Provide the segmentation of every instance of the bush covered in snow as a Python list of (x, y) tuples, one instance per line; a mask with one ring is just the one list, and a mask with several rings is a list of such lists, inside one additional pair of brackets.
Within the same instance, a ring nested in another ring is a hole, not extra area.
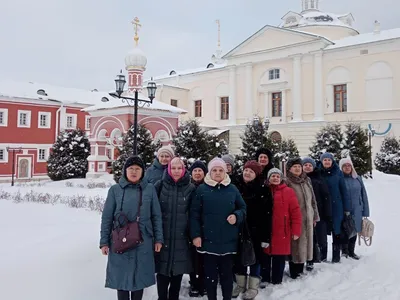
[(394, 137), (386, 137), (382, 143), (380, 150), (377, 154), (375, 158), (375, 165), (377, 170), (387, 174), (391, 174), (400, 175), (400, 144), (398, 140)]
[(339, 161), (342, 157), (342, 152), (344, 149), (344, 145), (345, 141), (343, 132), (340, 124), (329, 124), (320, 129), (320, 130), (316, 135), (314, 144), (308, 149), (311, 151), (310, 155), (314, 160), (319, 161), (320, 155), (326, 152), (332, 153), (336, 161)]
[(207, 162), (216, 156), (226, 154), (228, 148), (225, 141), (207, 133), (200, 126), (199, 122), (196, 120), (189, 120), (180, 124), (177, 134), (173, 139), (173, 143), (175, 147), (175, 153), (184, 160), (188, 167), (196, 160), (201, 160)]
[[(152, 136), (149, 130), (142, 124), (138, 124), (137, 144), (138, 154), (144, 162), (146, 166), (149, 166), (152, 162), (158, 149), (161, 147), (161, 143), (159, 141), (155, 142), (153, 141)], [(122, 170), (125, 163), (128, 158), (133, 155), (134, 129), (132, 125), (127, 132), (123, 137), (122, 146), (119, 150), (118, 157), (113, 163), (112, 167), (114, 178), (114, 180), (118, 183), (122, 175)]]
[(90, 143), (84, 131), (80, 129), (68, 130), (61, 132), (52, 148), (52, 150), (49, 156), (47, 163), (48, 176), (55, 181), (73, 178), (85, 178), (86, 174), (88, 171), (88, 164), (87, 159), (90, 154)]
[(368, 142), (368, 131), (366, 128), (362, 128), (359, 123), (347, 123), (345, 126), (345, 136), (343, 156), (350, 156), (351, 159), (357, 172), (361, 176), (366, 176), (370, 170), (370, 148)]

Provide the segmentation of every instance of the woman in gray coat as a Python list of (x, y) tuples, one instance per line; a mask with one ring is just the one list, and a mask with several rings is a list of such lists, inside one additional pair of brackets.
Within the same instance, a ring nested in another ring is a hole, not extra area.
[(191, 183), (190, 175), (186, 170), (182, 160), (176, 157), (169, 163), (167, 171), (163, 174), (163, 179), (155, 184), (156, 189), (158, 194), (162, 213), (164, 240), (164, 246), (161, 251), (156, 257), (157, 287), (159, 300), (178, 300), (183, 274), (189, 274), (192, 272), (191, 251), (189, 241), (188, 216), (190, 208), (192, 194), (196, 190), (195, 185)]
[[(123, 169), (123, 174), (118, 184), (113, 185), (109, 190), (102, 214), (101, 222), (100, 243), (100, 247), (102, 254), (108, 256), (105, 287), (117, 290), (118, 300), (141, 300), (143, 295), (143, 289), (155, 284), (155, 265), (153, 251), (158, 252), (161, 250), (163, 241), (162, 222), (160, 206), (154, 186), (144, 178), (144, 162), (138, 157), (129, 157), (126, 162)], [(131, 221), (135, 219), (137, 215), (140, 194), (142, 199), (142, 204), (140, 208), (140, 217), (139, 226), (144, 242), (135, 248), (120, 254), (114, 252), (111, 237), (112, 230), (115, 217), (122, 211), (127, 217)]]
[[(369, 209), (369, 205), (367, 193), (362, 179), (357, 173), (350, 158), (342, 158), (339, 164), (341, 169), (344, 174), (344, 180), (349, 194), (350, 202), (351, 214), (355, 222), (355, 226), (358, 233), (360, 233), (362, 229), (362, 219), (365, 217), (369, 217), (370, 212)], [(355, 254), (355, 247), (357, 236), (356, 236), (346, 241), (342, 241), (342, 255), (346, 257), (350, 257), (358, 261), (361, 258)]]

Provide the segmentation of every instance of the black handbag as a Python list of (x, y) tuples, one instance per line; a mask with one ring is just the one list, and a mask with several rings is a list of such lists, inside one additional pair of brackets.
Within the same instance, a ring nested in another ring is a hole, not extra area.
[(256, 257), (253, 244), (248, 227), (246, 220), (244, 220), (243, 224), (241, 227), (241, 232), (239, 241), (240, 241), (239, 249), (240, 261), (241, 265), (245, 267), (253, 265), (256, 263)]
[(342, 222), (342, 231), (344, 236), (342, 237), (345, 239), (350, 239), (356, 236), (357, 234), (357, 233), (354, 220), (352, 216), (350, 215), (346, 215), (348, 216), (345, 216)]

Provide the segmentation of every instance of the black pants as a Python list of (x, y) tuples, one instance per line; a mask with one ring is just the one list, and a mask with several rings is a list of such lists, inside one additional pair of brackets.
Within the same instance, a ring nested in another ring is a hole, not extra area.
[(350, 239), (342, 240), (342, 250), (343, 254), (350, 255), (354, 255), (355, 253), (355, 246), (357, 238), (357, 235)]
[(232, 296), (233, 284), (233, 278), (232, 274), (233, 266), (233, 255), (227, 255), (221, 256), (208, 254), (204, 254), (204, 261), (205, 283), (207, 294), (208, 300), (217, 300), (217, 294), (218, 276), (222, 291), (223, 300), (231, 300)]
[(289, 269), (291, 278), (294, 279), (298, 278), (304, 271), (304, 263), (297, 263), (289, 262)]
[(183, 275), (167, 276), (159, 274), (157, 274), (157, 288), (159, 300), (179, 300), (179, 294)]
[(194, 265), (194, 272), (190, 273), (190, 282), (192, 289), (201, 293), (203, 293), (205, 289), (204, 282), (204, 269), (203, 254), (197, 252), (196, 247), (193, 246), (191, 250), (192, 252), (192, 261)]
[(143, 294), (143, 290), (133, 291), (133, 292), (118, 290), (117, 293), (118, 300), (142, 300)]
[(327, 259), (327, 252), (328, 246), (327, 242), (328, 228), (327, 222), (324, 220), (320, 220), (316, 225), (314, 229), (315, 231), (316, 242), (318, 245), (321, 255), (321, 260), (323, 260), (323, 261)]
[(274, 284), (281, 284), (283, 279), (283, 275), (285, 267), (286, 257), (285, 255), (268, 255), (264, 253), (261, 256), (261, 270), (260, 274), (262, 278), (262, 282), (268, 282)]

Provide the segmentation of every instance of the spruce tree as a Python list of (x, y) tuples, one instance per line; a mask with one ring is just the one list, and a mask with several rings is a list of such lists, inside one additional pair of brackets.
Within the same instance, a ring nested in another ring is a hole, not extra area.
[(86, 174), (88, 171), (88, 164), (87, 159), (90, 154), (90, 144), (84, 130), (79, 129), (74, 130), (68, 130), (61, 132), (53, 146), (47, 162), (47, 169), (49, 178), (55, 181), (76, 178), (85, 178)]
[(342, 152), (344, 149), (344, 138), (342, 130), (340, 124), (328, 124), (319, 131), (316, 135), (314, 144), (309, 148), (310, 152), (310, 157), (319, 162), (320, 155), (326, 152), (329, 152), (333, 154), (335, 160), (338, 161), (342, 158)]
[(345, 126), (345, 141), (344, 146), (347, 155), (349, 155), (353, 163), (355, 169), (360, 176), (364, 176), (367, 175), (370, 169), (370, 148), (368, 142), (368, 132), (366, 128), (363, 129), (359, 123), (347, 123)]
[(225, 141), (221, 140), (214, 136), (209, 134), (202, 129), (198, 121), (194, 119), (182, 123), (179, 127), (176, 135), (173, 139), (173, 143), (175, 147), (175, 153), (184, 160), (188, 167), (196, 160), (201, 160), (207, 162), (216, 156), (220, 156), (227, 153), (227, 146)]
[(281, 165), (282, 160), (285, 159), (286, 161), (292, 158), (296, 158), (300, 156), (296, 145), (293, 139), (290, 138), (282, 140), (280, 143), (276, 143), (275, 142), (274, 147), (276, 147), (275, 154), (273, 158), (273, 164), (278, 167), (282, 166)]
[(400, 144), (398, 140), (394, 137), (386, 137), (382, 143), (380, 150), (377, 154), (375, 158), (375, 165), (377, 170), (387, 174), (391, 174), (400, 175)]
[[(137, 151), (138, 155), (143, 161), (147, 167), (151, 164), (155, 156), (156, 151), (161, 147), (160, 141), (154, 142), (151, 134), (149, 130), (142, 124), (138, 124), (137, 145)], [(122, 175), (123, 166), (128, 158), (133, 155), (134, 137), (134, 126), (132, 125), (128, 131), (124, 134), (121, 148), (117, 150), (119, 150), (119, 155), (117, 159), (113, 162), (112, 167), (114, 178), (114, 180), (118, 183)]]

